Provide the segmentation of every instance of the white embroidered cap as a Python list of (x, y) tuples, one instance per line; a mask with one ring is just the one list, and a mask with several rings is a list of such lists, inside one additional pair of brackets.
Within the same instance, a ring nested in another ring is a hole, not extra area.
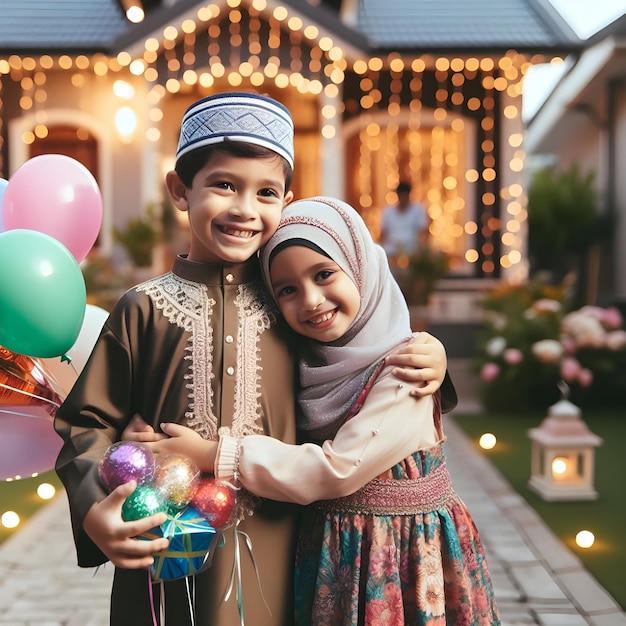
[(286, 159), (293, 169), (294, 163), (294, 126), (290, 112), (284, 105), (264, 95), (244, 92), (226, 92), (201, 99), (189, 107), (183, 117), (176, 156), (176, 160), (191, 150), (208, 145), (225, 141), (239, 141), (263, 146), (272, 150)]

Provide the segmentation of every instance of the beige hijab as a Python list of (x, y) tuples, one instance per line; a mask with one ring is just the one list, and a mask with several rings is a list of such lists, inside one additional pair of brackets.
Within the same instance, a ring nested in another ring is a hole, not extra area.
[(291, 240), (307, 240), (323, 251), (353, 280), (361, 296), (360, 310), (352, 325), (341, 339), (331, 343), (322, 343), (304, 338), (299, 370), (301, 389), (297, 398), (303, 415), (299, 428), (306, 430), (325, 428), (346, 415), (376, 367), (391, 350), (411, 336), (409, 313), (402, 293), (390, 271), (385, 251), (374, 242), (366, 225), (355, 209), (340, 200), (324, 197), (317, 197), (294, 202), (285, 209), (277, 230), (262, 252), (261, 261), (264, 278), (270, 289), (269, 268), (272, 251), (279, 245), (283, 246)]

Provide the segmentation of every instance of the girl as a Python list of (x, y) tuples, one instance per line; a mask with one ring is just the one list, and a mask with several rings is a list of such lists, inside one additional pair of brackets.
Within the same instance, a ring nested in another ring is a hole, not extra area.
[(481, 542), (468, 510), (452, 489), (442, 448), (443, 436), (438, 395), (415, 400), (390, 377), (383, 361), (387, 353), (410, 334), (409, 317), (401, 293), (391, 275), (383, 250), (373, 242), (366, 226), (356, 211), (338, 200), (319, 198), (293, 203), (284, 211), (279, 228), (262, 253), (262, 270), (283, 315), (292, 328), (310, 340), (300, 362), (300, 432), (306, 432), (326, 455), (317, 469), (301, 450), (280, 458), (275, 452), (252, 467), (247, 441), (241, 442), (238, 473), (243, 484), (255, 493), (281, 498), (286, 483), (286, 495), (301, 502), (317, 500), (303, 516), (296, 565), (297, 624), (462, 624), (491, 625), (501, 623)]
[[(296, 564), (296, 624), (322, 626), (355, 624), (493, 626), (501, 623), (480, 538), (468, 510), (452, 489), (445, 463), (439, 395), (413, 398), (409, 386), (395, 380), (384, 360), (388, 352), (411, 336), (408, 312), (402, 295), (390, 272), (384, 251), (373, 240), (358, 213), (343, 202), (328, 197), (298, 201), (285, 208), (279, 227), (261, 254), (263, 274), (288, 324), (304, 337), (300, 362), (299, 429), (309, 442), (295, 447), (265, 436), (221, 437), (214, 466), (217, 477), (237, 480), (251, 492), (272, 499), (310, 504), (303, 514)], [(185, 428), (165, 423), (162, 430), (176, 438), (188, 436)]]

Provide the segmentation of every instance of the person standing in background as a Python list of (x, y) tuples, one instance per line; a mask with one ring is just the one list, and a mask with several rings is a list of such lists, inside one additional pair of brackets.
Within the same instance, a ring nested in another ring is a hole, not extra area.
[(405, 181), (401, 181), (396, 188), (397, 203), (383, 209), (381, 220), (381, 230), (380, 243), (386, 252), (392, 274), (400, 286), (405, 298), (411, 290), (411, 280), (409, 274), (409, 265), (410, 257), (417, 251), (419, 247), (427, 242), (429, 221), (425, 208), (422, 204), (413, 202), (410, 200), (411, 184)]
[(411, 184), (403, 181), (399, 183), (396, 189), (398, 200), (396, 204), (386, 207), (383, 211), (381, 225), (381, 238), (380, 242), (390, 259), (403, 255), (410, 255), (416, 251), (420, 244), (426, 240), (428, 233), (428, 219), (425, 208), (422, 204), (412, 202), (410, 198)]

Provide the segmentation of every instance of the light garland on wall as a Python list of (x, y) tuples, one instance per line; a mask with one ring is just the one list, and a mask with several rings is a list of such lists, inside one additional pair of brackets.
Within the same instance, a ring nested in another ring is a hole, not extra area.
[[(545, 61), (543, 54), (531, 57), (511, 51), (498, 58), (453, 57), (424, 55), (408, 60), (397, 52), (384, 57), (347, 59), (348, 53), (329, 36), (280, 4), (269, 7), (266, 0), (228, 0), (224, 6), (209, 4), (199, 8), (195, 17), (166, 25), (159, 36), (149, 36), (133, 59), (126, 51), (112, 58), (102, 54), (53, 57), (47, 54), (36, 57), (13, 55), (0, 61), (0, 112), (3, 108), (3, 76), (22, 85), (21, 111), (36, 110), (36, 124), (23, 138), (27, 144), (47, 135), (46, 107), (51, 78), (65, 74), (79, 93), (90, 86), (89, 71), (95, 80), (144, 80), (148, 85), (148, 106), (143, 132), (150, 143), (161, 141), (162, 103), (167, 95), (193, 90), (209, 94), (219, 80), (233, 88), (254, 87), (294, 88), (298, 93), (336, 98), (349, 73), (357, 77), (360, 93), (356, 103), (345, 102), (347, 116), (385, 110), (393, 124), (380, 128), (378, 133), (359, 131), (360, 147), (353, 183), (360, 208), (373, 224), (382, 204), (393, 201), (393, 186), (405, 174), (413, 181), (415, 195), (426, 199), (434, 221), (432, 233), (439, 247), (458, 256), (459, 262), (478, 263), (483, 276), (495, 276), (502, 269), (514, 271), (522, 265), (526, 198), (521, 179), (524, 162), (521, 124), (509, 136), (496, 138), (495, 131), (499, 114), (510, 120), (519, 119), (523, 77), (532, 65)], [(478, 122), (482, 161), (473, 168), (466, 163), (464, 144), (466, 115)], [(388, 159), (382, 180), (374, 180), (375, 155), (384, 143), (396, 157), (405, 149), (409, 154), (407, 170), (402, 172), (397, 158)], [(468, 213), (464, 198), (478, 184), (483, 190), (478, 200), (481, 211), (480, 224)], [(321, 136), (332, 139), (336, 132), (335, 117), (344, 113), (336, 109), (321, 115)], [(513, 149), (512, 159), (499, 159), (496, 139)], [(432, 129), (424, 126), (425, 92), (433, 102), (427, 105), (434, 120)], [(512, 100), (501, 112), (495, 101), (501, 92)], [(435, 78), (434, 94), (423, 89), (429, 74)], [(395, 122), (404, 109), (408, 112), (408, 124)], [(429, 157), (429, 178), (422, 177), (426, 153)], [(518, 182), (503, 185), (497, 171)], [(459, 245), (468, 236), (477, 246)], [(475, 89), (475, 80), (481, 80), (482, 94)], [(388, 75), (388, 85), (380, 83), (383, 76)]]

